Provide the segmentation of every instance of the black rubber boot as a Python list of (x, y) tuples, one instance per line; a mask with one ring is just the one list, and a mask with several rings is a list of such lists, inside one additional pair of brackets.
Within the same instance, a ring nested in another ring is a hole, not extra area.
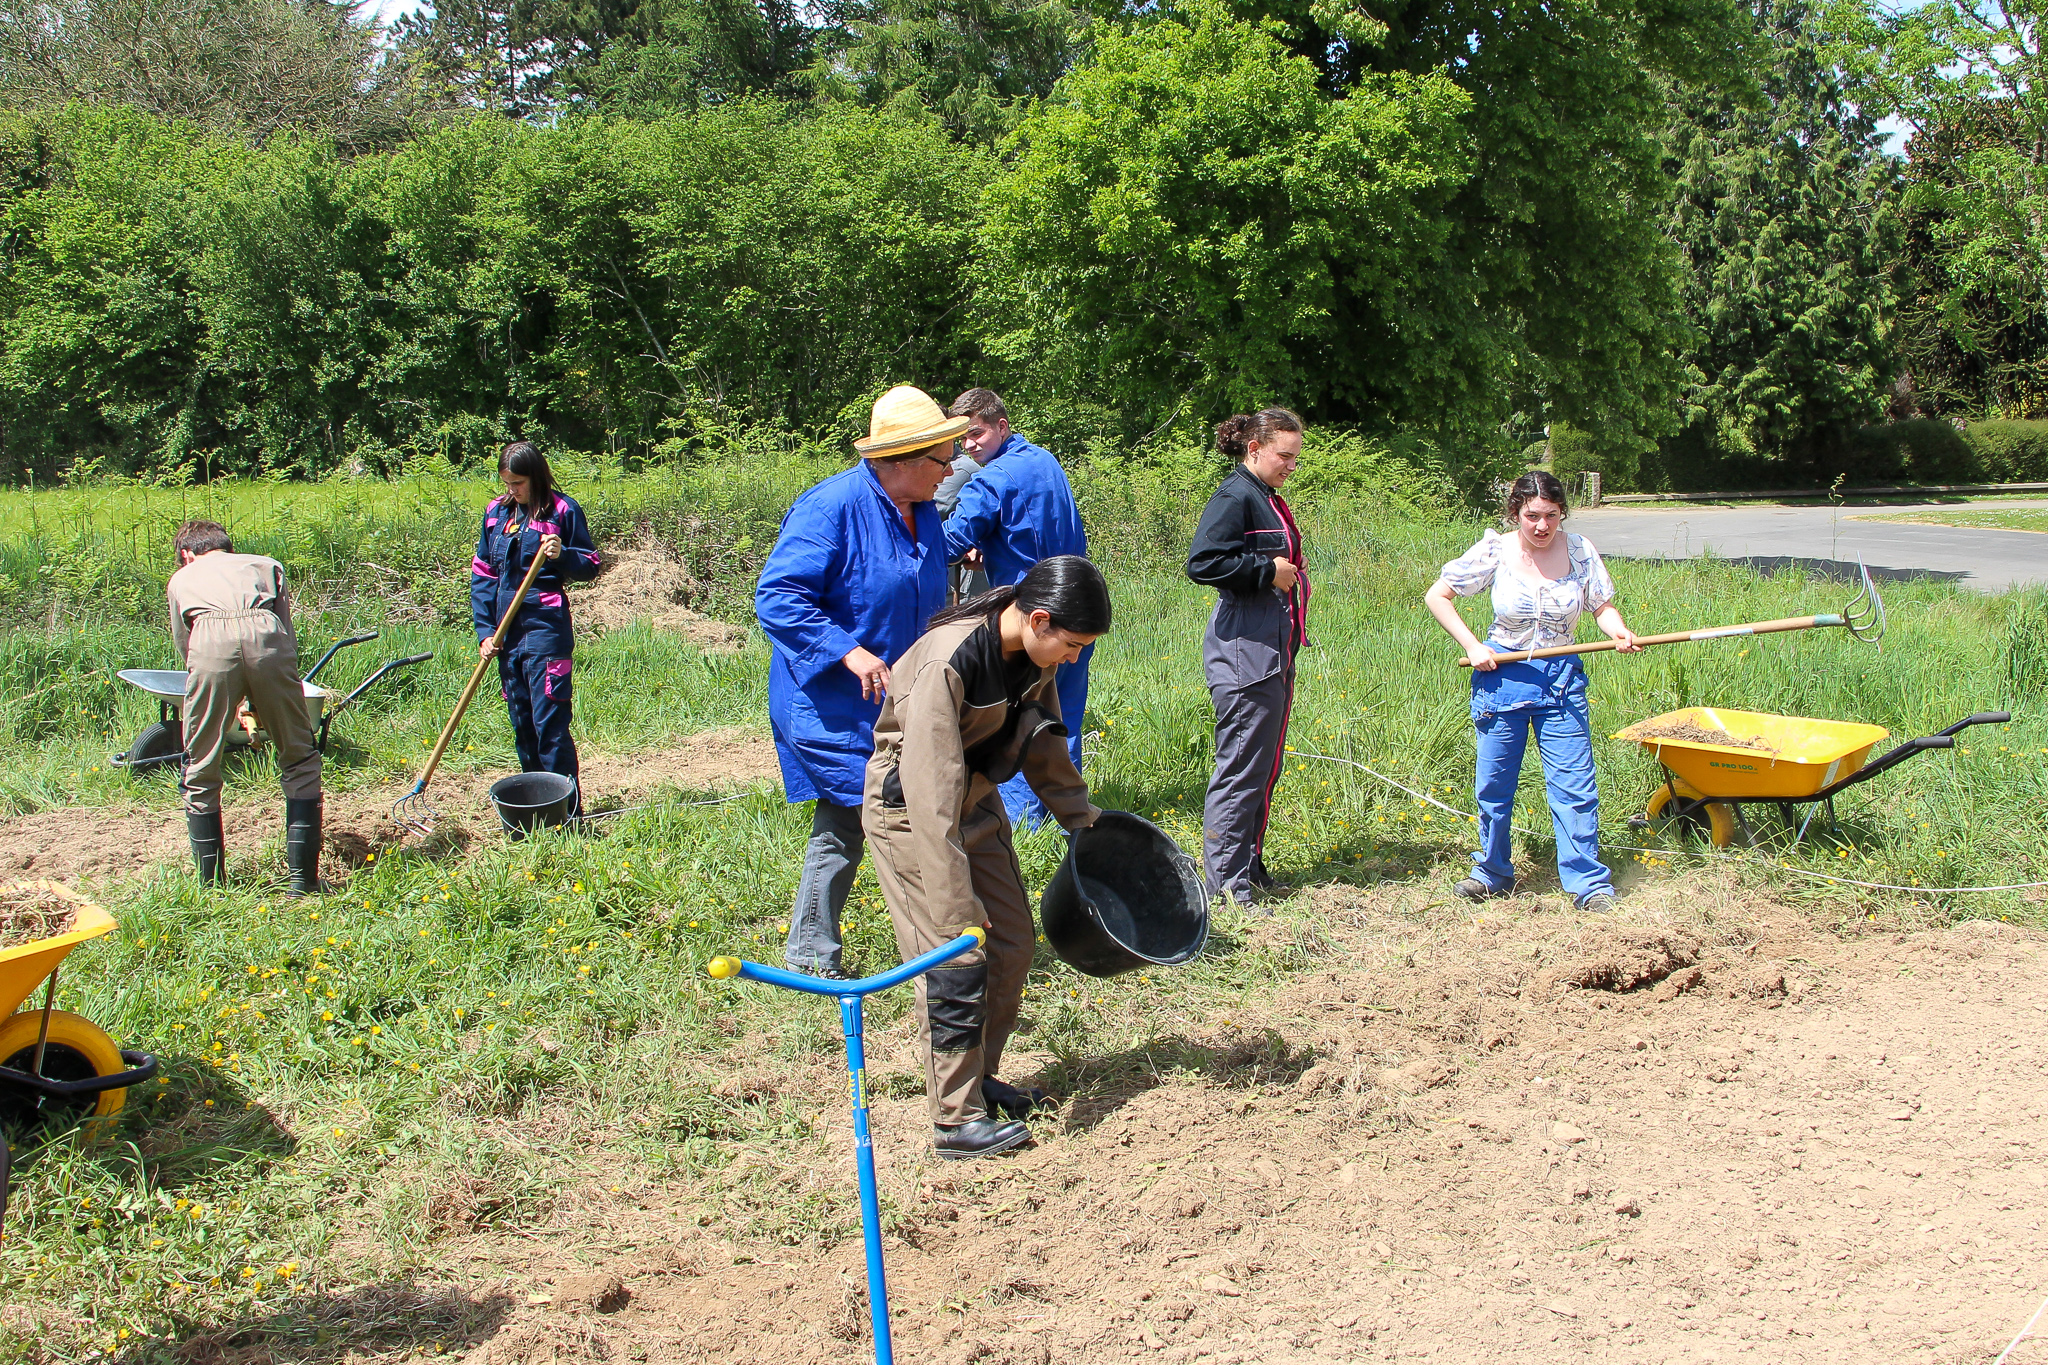
[(202, 884), (217, 885), (224, 882), (224, 847), (223, 818), (220, 812), (198, 813), (187, 811), (188, 838)]
[(953, 1160), (991, 1156), (1007, 1151), (1030, 1139), (1030, 1132), (1023, 1122), (1001, 1121), (983, 1118), (956, 1125), (934, 1125), (934, 1140), (937, 1157)]
[(285, 854), (290, 876), (290, 892), (295, 896), (323, 894), (327, 889), (319, 880), (319, 862), (322, 838), (322, 801), (317, 798), (308, 800), (286, 800)]
[(984, 1100), (992, 1114), (999, 1113), (1009, 1119), (1025, 1120), (1036, 1109), (1052, 1109), (1057, 1107), (1048, 1092), (1035, 1087), (1025, 1091), (994, 1077), (985, 1077), (982, 1086)]

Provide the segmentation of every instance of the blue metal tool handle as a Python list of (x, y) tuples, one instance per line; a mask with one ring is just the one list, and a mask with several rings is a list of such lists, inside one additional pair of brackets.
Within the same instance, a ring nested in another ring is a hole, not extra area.
[(902, 984), (979, 946), (986, 940), (986, 930), (976, 927), (945, 944), (886, 972), (850, 981), (835, 981), (730, 957), (715, 957), (707, 965), (708, 974), (721, 980), (737, 977), (826, 997), (864, 996)]
[(724, 980), (740, 977), (812, 994), (839, 999), (849, 1072), (851, 1109), (868, 1281), (870, 1325), (876, 1365), (893, 1365), (894, 1359), (882, 1249), (879, 1197), (870, 1129), (865, 1080), (863, 1004), (866, 995), (900, 985), (985, 943), (987, 930), (976, 926), (957, 938), (887, 972), (851, 981), (832, 981), (726, 956), (714, 957), (706, 966), (712, 978)]

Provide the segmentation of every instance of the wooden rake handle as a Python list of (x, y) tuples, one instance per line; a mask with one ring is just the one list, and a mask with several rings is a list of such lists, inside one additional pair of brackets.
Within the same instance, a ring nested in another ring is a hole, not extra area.
[[(1845, 625), (1845, 617), (1835, 614), (1818, 614), (1810, 616), (1787, 618), (1693, 631), (1636, 637), (1637, 643), (1644, 646), (1674, 644)], [(1537, 659), (1606, 651), (1617, 649), (1619, 643), (1611, 640), (1494, 655), (1496, 662), (1503, 664)], [(1471, 668), (1470, 658), (1461, 656), (1458, 662), (1460, 667)]]
[(537, 551), (513, 601), (490, 638), (493, 653), (488, 657), (480, 655), (479, 660), (450, 717), (441, 732), (423, 772), (413, 788), (413, 795), (424, 791), (475, 694), (489, 665), (495, 660), (496, 652), (545, 560)]

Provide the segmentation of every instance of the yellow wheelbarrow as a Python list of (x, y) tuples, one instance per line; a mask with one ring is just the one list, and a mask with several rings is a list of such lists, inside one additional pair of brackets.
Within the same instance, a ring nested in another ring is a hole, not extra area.
[[(0, 891), (0, 903), (35, 897), (69, 906), (70, 928), (0, 951), (0, 1120), (0, 1124), (16, 1124), (41, 1118), (104, 1118), (120, 1110), (128, 1087), (155, 1077), (159, 1064), (154, 1056), (120, 1049), (110, 1036), (87, 1018), (53, 1008), (57, 973), (65, 956), (78, 944), (114, 931), (116, 923), (106, 910), (56, 882), (21, 883)], [(18, 1008), (47, 980), (43, 1008)]]
[[(1839, 830), (1832, 798), (1846, 788), (1871, 779), (1923, 750), (1951, 748), (1955, 735), (1971, 725), (2008, 723), (2008, 713), (1976, 713), (1933, 735), (1906, 740), (1871, 762), (1870, 751), (1890, 733), (1882, 727), (1703, 706), (1673, 711), (1635, 723), (1612, 736), (1641, 745), (1660, 765), (1667, 781), (1651, 796), (1645, 815), (1631, 822), (1639, 827), (1665, 822), (1708, 837), (1715, 847), (1754, 839), (1742, 807), (1746, 804), (1775, 805), (1795, 844), (1819, 812), (1825, 809), (1831, 827)], [(1797, 815), (1801, 805), (1809, 807), (1803, 819)]]

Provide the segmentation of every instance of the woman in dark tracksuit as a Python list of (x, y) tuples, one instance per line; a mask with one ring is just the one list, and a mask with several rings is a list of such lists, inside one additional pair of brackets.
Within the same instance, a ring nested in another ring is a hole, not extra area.
[(498, 473), (508, 492), (487, 505), (472, 565), (472, 615), (482, 657), (491, 657), (490, 638), (505, 614), (536, 554), (546, 560), (497, 651), (502, 689), (509, 711), (522, 771), (546, 771), (577, 778), (578, 756), (570, 731), (573, 697), (573, 627), (565, 591), (566, 583), (595, 579), (602, 566), (584, 515), (575, 502), (555, 490), (547, 461), (531, 442), (520, 441), (504, 447)]
[(1305, 568), (1300, 531), (1278, 490), (1298, 465), (1302, 422), (1288, 409), (1269, 408), (1255, 414), (1233, 416), (1215, 428), (1218, 450), (1240, 461), (1204, 508), (1185, 570), (1194, 582), (1219, 589), (1219, 601), (1204, 639), (1204, 670), (1217, 715), (1216, 764), (1206, 795), (1203, 821), (1208, 894), (1225, 895), (1243, 905), (1287, 888), (1267, 871), (1262, 854), (1272, 795), (1282, 770), (1285, 734), (1294, 690), (1296, 653), (1307, 641), (1305, 630), (1311, 587)]

